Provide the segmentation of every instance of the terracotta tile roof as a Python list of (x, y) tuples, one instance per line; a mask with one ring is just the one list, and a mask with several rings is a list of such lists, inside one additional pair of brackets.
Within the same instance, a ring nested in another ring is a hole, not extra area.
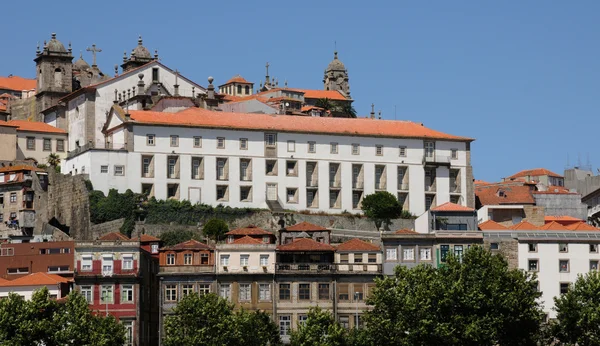
[(70, 281), (65, 278), (58, 275), (53, 274), (49, 274), (41, 272), (33, 273), (23, 277), (16, 279), (0, 283), (0, 287), (30, 286), (37, 286), (56, 285), (62, 283), (66, 283)]
[(0, 285), (5, 282), (6, 282), (10, 281), (2, 278), (1, 278), (0, 279)]
[(230, 79), (225, 83), (220, 86), (226, 85), (232, 83), (254, 84), (248, 81), (240, 75), (236, 75)]
[(544, 168), (535, 168), (537, 169), (524, 170), (512, 175), (512, 176), (508, 177), (508, 179), (512, 179), (522, 177), (540, 176), (544, 176), (546, 175), (552, 177), (556, 177), (563, 178), (563, 176), (553, 172)]
[(286, 231), (327, 231), (327, 228), (304, 221), (297, 224), (285, 228)]
[(32, 90), (36, 89), (36, 85), (37, 83), (36, 79), (29, 79), (17, 76), (10, 76), (8, 77), (0, 77), (0, 89), (5, 89), (19, 91), (28, 90)]
[(401, 229), (394, 232), (396, 234), (419, 234), (419, 233), (413, 230), (405, 229)]
[(336, 247), (336, 251), (381, 251), (380, 247), (368, 242), (362, 240), (357, 238), (355, 238), (341, 244)]
[(335, 251), (335, 248), (328, 244), (318, 242), (310, 238), (296, 238), (291, 243), (280, 245), (276, 248), (279, 251), (283, 251), (298, 252), (300, 251), (305, 252), (309, 252), (313, 251), (317, 252), (328, 251)]
[(492, 183), (481, 180), (474, 180), (474, 184), (477, 185), (485, 185), (492, 184)]
[(144, 234), (143, 233), (140, 237), (132, 238), (131, 240), (135, 241), (146, 242), (153, 242), (160, 241), (160, 238), (155, 237), (150, 235)]
[(0, 120), (0, 126), (8, 127), (17, 128), (19, 127), (16, 125), (9, 124), (8, 122)]
[(326, 98), (331, 100), (342, 101), (348, 101), (348, 99), (342, 95), (339, 91), (335, 90), (323, 90), (303, 89), (291, 89), (296, 91), (303, 92), (305, 99), (322, 99)]
[(576, 192), (572, 192), (565, 188), (566, 187), (558, 186), (548, 186), (546, 190), (547, 191), (534, 191), (531, 193), (538, 194), (577, 194)]
[(8, 166), (0, 168), (0, 173), (15, 172), (27, 170), (25, 171), (33, 171), (44, 172), (44, 170), (39, 168), (28, 165), (15, 165), (13, 166)]
[(98, 239), (103, 241), (107, 241), (126, 240), (130, 240), (130, 238), (129, 238), (123, 234), (118, 232), (113, 232), (106, 234), (99, 238)]
[(508, 228), (492, 220), (489, 220), (479, 224), (479, 230), (485, 231), (486, 230), (508, 230)]
[(472, 141), (473, 139), (446, 134), (424, 127), (422, 124), (408, 121), (380, 120), (357, 118), (309, 117), (301, 117), (282, 115), (243, 113), (217, 112), (200, 108), (190, 108), (176, 113), (167, 113), (135, 110), (130, 111), (131, 117), (134, 121), (141, 124), (195, 127), (265, 131), (293, 132), (298, 133), (316, 133), (336, 135), (362, 136), (396, 138), (429, 138), (462, 141)]
[(303, 112), (307, 112), (313, 109), (323, 110), (323, 108), (315, 106), (311, 106), (310, 105), (306, 106), (302, 106), (300, 111)]
[[(480, 185), (475, 187), (475, 194), (481, 205), (491, 205), (514, 204), (535, 204), (535, 199), (534, 199), (529, 186), (519, 185), (499, 185), (495, 184), (493, 185)], [(499, 195), (502, 190), (503, 196)]]
[(448, 212), (474, 212), (474, 210), (475, 209), (464, 206), (449, 202), (447, 202), (443, 204), (438, 206), (431, 209), (430, 210), (435, 212), (439, 211)]
[(251, 236), (246, 235), (246, 236), (239, 238), (233, 241), (233, 244), (265, 244), (265, 243), (255, 238), (249, 237)]
[(570, 216), (566, 215), (557, 215), (553, 216), (545, 216), (543, 220), (547, 223), (554, 221), (561, 222), (583, 222), (584, 220)]
[(537, 226), (533, 225), (533, 224), (526, 221), (523, 221), (519, 223), (511, 226), (510, 225), (509, 229), (514, 230), (537, 230), (540, 228)]
[(175, 245), (162, 248), (161, 250), (172, 250), (176, 251), (181, 250), (210, 250), (213, 248), (212, 247), (206, 244), (193, 239), (185, 242), (181, 243)]
[(23, 120), (11, 120), (7, 122), (10, 125), (18, 126), (18, 131), (38, 132), (45, 133), (68, 134), (65, 130), (52, 126), (43, 122), (38, 122)]
[(240, 98), (241, 97), (227, 94), (221, 94), (223, 95), (222, 99), (225, 101), (235, 102), (240, 100)]
[(545, 230), (562, 231), (566, 231), (569, 229), (567, 228), (561, 224), (554, 221), (550, 221), (552, 222), (547, 223), (539, 228), (539, 230)]
[(241, 228), (240, 228), (227, 232), (226, 235), (273, 235), (273, 234), (265, 230), (260, 228), (253, 225), (250, 226)]
[(566, 226), (567, 229), (574, 231), (600, 231), (600, 229), (588, 224), (584, 222), (579, 222), (581, 223), (576, 223), (569, 225)]

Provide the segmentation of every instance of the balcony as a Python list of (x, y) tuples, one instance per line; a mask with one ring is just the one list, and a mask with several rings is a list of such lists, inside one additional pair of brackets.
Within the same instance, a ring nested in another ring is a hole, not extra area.
[(432, 156), (428, 155), (424, 155), (423, 157), (423, 161), (422, 161), (424, 165), (446, 166), (450, 166), (451, 164), (451, 157), (449, 156), (435, 154)]
[(282, 273), (282, 272), (305, 273), (333, 273), (337, 271), (337, 267), (335, 264), (327, 263), (277, 263), (276, 266), (276, 272)]
[(215, 265), (186, 265), (168, 266), (164, 266), (160, 266), (159, 273), (162, 274), (179, 274), (186, 273), (184, 274), (197, 273), (215, 273)]
[(360, 263), (350, 264), (344, 263), (346, 264), (336, 264), (338, 272), (342, 273), (342, 272), (358, 274), (367, 274), (382, 273), (382, 264), (372, 263)]

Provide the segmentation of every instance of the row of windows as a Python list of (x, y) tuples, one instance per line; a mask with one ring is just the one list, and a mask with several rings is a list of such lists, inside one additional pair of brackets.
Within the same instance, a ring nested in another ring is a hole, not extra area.
[[(100, 285), (100, 295), (99, 299), (101, 304), (115, 304), (115, 285)], [(120, 303), (132, 303), (134, 300), (134, 285), (120, 285)], [(80, 288), (80, 292), (89, 304), (94, 304), (94, 285), (81, 285)]]
[[(364, 258), (362, 253), (354, 253), (354, 258), (352, 263), (363, 263)], [(370, 263), (376, 263), (377, 261), (377, 254), (373, 253), (369, 253), (367, 256), (367, 262)], [(340, 254), (340, 263), (345, 264), (345, 263), (349, 263), (349, 255), (347, 254)]]
[[(26, 149), (29, 150), (36, 150), (36, 137), (27, 137), (26, 140)], [(50, 138), (43, 138), (43, 151), (52, 151), (52, 139)], [(55, 150), (57, 152), (63, 152), (65, 151), (64, 140), (65, 139), (56, 139)]]
[[(108, 274), (112, 274), (114, 269), (114, 260), (112, 254), (103, 254), (101, 262), (102, 266), (102, 272)], [(122, 254), (121, 266), (122, 270), (134, 270), (134, 259), (133, 254)], [(90, 254), (85, 254), (81, 256), (81, 271), (93, 271), (93, 256)]]
[[(186, 265), (193, 265), (193, 253), (186, 253), (182, 254), (179, 254), (180, 257), (183, 256), (183, 264)], [(167, 253), (166, 256), (166, 264), (169, 265), (176, 265), (176, 255), (178, 254), (172, 253)], [(200, 259), (199, 264), (202, 265), (208, 265), (209, 263), (209, 254), (207, 253), (200, 253), (199, 256)]]
[[(558, 265), (558, 271), (561, 273), (566, 273), (570, 272), (570, 260), (564, 259), (560, 259)], [(528, 270), (534, 272), (539, 272), (540, 268), (539, 259), (528, 259)], [(589, 271), (598, 271), (599, 260), (589, 260)]]
[[(567, 243), (559, 243), (558, 246), (558, 251), (561, 253), (567, 253), (569, 252), (568, 245)], [(589, 252), (592, 253), (599, 253), (599, 249), (598, 244), (589, 244)], [(537, 252), (538, 248), (538, 244), (536, 243), (528, 243), (528, 251), (531, 252)], [(495, 245), (496, 249), (500, 247), (497, 245)]]
[[(239, 260), (240, 266), (244, 267), (249, 265), (250, 254), (240, 254), (239, 256)], [(227, 254), (221, 254), (219, 264), (220, 262), (220, 266), (228, 266), (230, 265), (230, 261), (231, 255)], [(269, 262), (269, 259), (270, 255), (266, 254), (260, 254), (259, 262), (260, 266), (268, 266)]]
[[(415, 247), (408, 247), (402, 246), (402, 256), (401, 261), (415, 261), (416, 257), (416, 251)], [(420, 261), (432, 261), (432, 247), (419, 247), (418, 257)], [(386, 261), (398, 261), (398, 248), (386, 248)]]
[[(292, 315), (287, 314), (279, 315), (279, 324), (280, 336), (287, 336), (291, 335), (292, 327)], [(350, 315), (339, 315), (338, 320), (341, 326), (346, 329), (350, 329)], [(353, 326), (360, 329), (363, 325), (363, 319), (361, 314), (352, 314), (353, 322)], [(298, 315), (298, 322), (301, 326), (308, 320), (308, 316), (303, 314)]]
[[(9, 202), (12, 204), (17, 203), (17, 192), (11, 192), (9, 196)], [(4, 205), (4, 194), (0, 194), (0, 205)]]
[[(276, 147), (276, 134), (267, 133), (265, 136), (265, 145), (268, 147)], [(152, 146), (156, 145), (156, 135), (152, 134), (146, 134), (146, 143), (148, 146)], [(179, 135), (170, 135), (169, 142), (171, 147), (179, 147)], [(248, 150), (248, 138), (239, 138), (239, 146), (240, 150)], [(193, 136), (193, 146), (196, 148), (202, 148), (202, 136)], [(287, 152), (295, 152), (296, 148), (296, 142), (293, 140), (287, 140)], [(217, 137), (217, 149), (225, 149), (225, 145), (226, 141), (225, 137)], [(338, 154), (339, 152), (338, 148), (339, 146), (337, 142), (330, 142), (330, 154)], [(316, 149), (317, 143), (314, 141), (308, 141), (308, 153), (316, 153)], [(360, 155), (360, 144), (356, 143), (352, 143), (352, 147), (351, 151), (352, 155)], [(375, 156), (383, 156), (385, 147), (382, 145), (375, 145)], [(406, 157), (407, 146), (398, 146), (398, 153), (400, 157)], [(458, 159), (458, 149), (451, 149), (451, 159)], [(425, 149), (434, 148), (434, 144), (429, 145), (426, 143), (434, 143), (432, 142), (426, 142)], [(430, 149), (428, 152), (433, 156)]]

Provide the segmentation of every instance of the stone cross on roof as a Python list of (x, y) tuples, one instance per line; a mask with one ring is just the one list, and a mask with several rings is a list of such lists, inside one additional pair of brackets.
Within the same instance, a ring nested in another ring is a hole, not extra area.
[(97, 48), (95, 44), (92, 44), (92, 46), (90, 49), (89, 47), (85, 50), (92, 52), (93, 56), (93, 62), (92, 66), (97, 66), (96, 61), (96, 54), (103, 51), (101, 50), (103, 49)]

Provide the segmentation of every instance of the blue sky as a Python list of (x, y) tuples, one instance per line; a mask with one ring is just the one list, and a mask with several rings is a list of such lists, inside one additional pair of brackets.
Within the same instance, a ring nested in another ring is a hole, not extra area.
[(238, 73), (257, 84), (264, 78), (264, 65), (269, 60), (271, 74), (282, 82), (287, 79), (290, 87), (322, 89), (323, 71), (332, 58), (335, 41), (341, 59), (349, 70), (352, 96), (359, 114), (367, 115), (373, 102), (385, 119), (400, 119), (421, 122), (434, 129), (478, 139), (471, 145), (475, 178), (493, 181), (527, 168), (544, 167), (562, 174), (569, 155), (571, 165), (576, 164), (578, 156), (597, 167), (600, 155), (594, 148), (598, 125), (600, 70), (600, 2), (596, 1), (371, 1), (184, 1), (102, 1), (89, 2), (33, 0), (25, 8), (17, 1), (3, 3), (3, 51), (0, 75), (14, 74), (33, 78), (35, 46), (55, 32), (65, 45), (71, 40), (76, 57), (82, 49), (88, 63), (92, 58), (84, 49), (95, 42), (104, 51), (98, 55), (98, 64), (105, 73), (112, 74), (124, 51), (130, 52), (137, 42), (137, 34), (142, 34), (146, 48), (159, 50), (162, 62), (203, 85), (210, 74), (218, 85)]

